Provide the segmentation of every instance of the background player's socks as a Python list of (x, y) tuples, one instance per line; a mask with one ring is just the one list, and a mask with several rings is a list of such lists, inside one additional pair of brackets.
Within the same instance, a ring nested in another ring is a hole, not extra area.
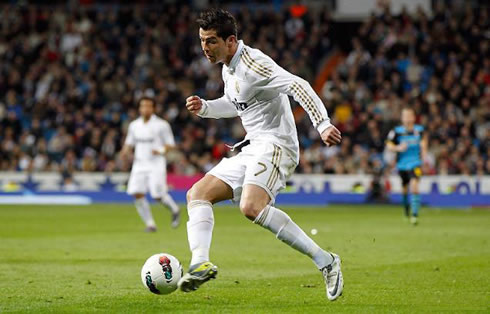
[(173, 214), (175, 214), (179, 212), (179, 208), (178, 206), (170, 195), (167, 193), (162, 197), (162, 201), (163, 205), (169, 208)]
[(188, 238), (190, 248), (192, 255), (191, 265), (204, 262), (209, 261), (209, 251), (211, 243), (214, 223), (214, 217), (211, 203), (206, 201), (195, 200), (188, 203), (188, 209), (189, 221), (187, 222)]
[(253, 222), (258, 224), (274, 233), (276, 237), (298, 251), (312, 258), (316, 266), (320, 269), (334, 262), (331, 254), (321, 249), (285, 212), (272, 206), (269, 205), (263, 209)]
[(408, 194), (403, 194), (403, 203), (405, 211), (405, 216), (407, 216), (407, 218), (410, 214), (410, 206), (408, 196)]
[(149, 204), (146, 198), (142, 197), (143, 198), (135, 199), (134, 203), (137, 209), (137, 211), (143, 221), (146, 225), (148, 227), (155, 227), (156, 225), (152, 215), (151, 209)]
[(419, 210), (420, 206), (420, 195), (418, 194), (411, 194), (411, 203), (412, 215), (415, 217), (419, 216), (418, 215)]

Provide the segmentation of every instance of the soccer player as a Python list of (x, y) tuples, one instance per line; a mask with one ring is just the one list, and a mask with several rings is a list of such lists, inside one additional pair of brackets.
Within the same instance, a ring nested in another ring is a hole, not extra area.
[[(410, 217), (410, 220), (415, 226), (418, 222), (418, 214), (420, 206), (419, 183), (420, 176), (422, 175), (421, 167), (423, 158), (426, 154), (427, 150), (427, 136), (425, 135), (423, 126), (415, 124), (415, 113), (413, 108), (406, 107), (402, 110), (401, 117), (402, 125), (396, 127), (388, 133), (387, 146), (388, 150), (397, 153), (397, 167), (402, 181), (403, 191), (403, 202), (406, 218)], [(408, 195), (410, 190), (410, 203)]]
[(276, 196), (293, 172), (299, 161), (299, 146), (296, 128), (288, 96), (293, 97), (305, 109), (324, 142), (328, 145), (340, 144), (341, 135), (337, 128), (331, 124), (325, 107), (308, 82), (288, 72), (259, 50), (251, 48), (237, 38), (237, 27), (235, 19), (229, 12), (221, 9), (212, 9), (201, 14), (198, 20), (201, 46), (206, 58), (213, 64), (222, 63), (222, 76), (224, 83), (224, 96), (214, 100), (205, 100), (193, 95), (187, 98), (186, 106), (189, 111), (203, 118), (225, 118), (240, 117), (247, 134), (244, 140), (234, 145), (234, 150), (241, 150), (236, 156), (224, 159), (191, 188), (187, 194), (189, 220), (187, 226), (189, 243), (192, 254), (190, 269), (179, 282), (180, 290), (187, 292), (195, 290), (203, 283), (216, 276), (218, 268), (210, 262), (209, 253), (214, 223), (213, 204), (223, 200), (233, 199), (238, 202), (241, 212), (254, 223), (272, 232), (278, 239), (311, 258), (318, 269), (322, 272), (326, 285), (326, 294), (329, 300), (336, 300), (343, 291), (343, 282), (340, 257), (322, 249), (282, 210), (274, 206)]
[(170, 195), (168, 194), (166, 182), (166, 164), (165, 153), (170, 150), (175, 148), (175, 144), (173, 134), (170, 126), (168, 122), (158, 117), (154, 114), (155, 106), (155, 99), (148, 97), (142, 97), (138, 102), (140, 117), (129, 124), (126, 140), (121, 153), (123, 157), (128, 155), (130, 151), (134, 148), (134, 159), (128, 184), (127, 193), (133, 196), (135, 200), (135, 205), (141, 218), (146, 225), (145, 232), (156, 232), (156, 225), (150, 207), (145, 195), (149, 191), (152, 198), (163, 203), (172, 212), (172, 227), (175, 228), (179, 225), (180, 219), (180, 209)]

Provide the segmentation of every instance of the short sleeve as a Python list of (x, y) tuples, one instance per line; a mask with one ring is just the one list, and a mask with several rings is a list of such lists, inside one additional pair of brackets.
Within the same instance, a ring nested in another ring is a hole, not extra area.
[(135, 140), (133, 128), (133, 124), (131, 123), (128, 128), (127, 137), (126, 135), (125, 145), (134, 146), (135, 144)]

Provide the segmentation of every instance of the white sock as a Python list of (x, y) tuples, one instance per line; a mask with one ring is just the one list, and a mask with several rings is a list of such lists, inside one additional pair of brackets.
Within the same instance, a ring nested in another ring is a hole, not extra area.
[(311, 257), (316, 266), (320, 269), (332, 263), (333, 261), (332, 255), (322, 249), (283, 211), (272, 206), (268, 205), (261, 211), (254, 221), (255, 224), (258, 224), (274, 233), (276, 237), (293, 248), (306, 255)]
[(175, 214), (179, 212), (179, 208), (178, 206), (170, 195), (168, 193), (164, 195), (161, 200), (164, 206), (168, 207), (171, 211), (171, 212)]
[(155, 227), (156, 225), (152, 215), (151, 209), (149, 204), (146, 198), (142, 197), (143, 198), (135, 199), (134, 203), (141, 218), (148, 228), (149, 227)]
[(209, 251), (211, 243), (214, 223), (214, 217), (211, 203), (207, 201), (195, 200), (188, 203), (188, 212), (189, 220), (187, 223), (188, 239), (190, 248), (192, 255), (191, 265), (204, 262), (209, 261)]

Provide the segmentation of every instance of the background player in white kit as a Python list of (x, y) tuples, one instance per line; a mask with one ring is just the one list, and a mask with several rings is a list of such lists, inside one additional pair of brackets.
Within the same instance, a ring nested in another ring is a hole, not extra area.
[(293, 248), (309, 256), (322, 273), (326, 284), (326, 295), (329, 300), (334, 300), (342, 294), (343, 284), (340, 258), (336, 255), (323, 250), (284, 212), (274, 206), (275, 198), (293, 172), (299, 161), (299, 146), (296, 129), (288, 97), (292, 96), (305, 109), (324, 142), (328, 145), (338, 144), (341, 140), (340, 132), (331, 124), (324, 105), (306, 81), (286, 71), (260, 51), (247, 46), (237, 39), (237, 28), (235, 18), (228, 12), (218, 8), (202, 13), (198, 21), (202, 49), (210, 63), (223, 63), (224, 96), (218, 99), (207, 101), (195, 96), (188, 97), (186, 105), (188, 110), (202, 117), (211, 118), (229, 118), (239, 116), (247, 133), (245, 140), (234, 146), (242, 151), (232, 158), (225, 158), (189, 190), (187, 195), (189, 220), (187, 224), (189, 245), (192, 252), (191, 268), (179, 282), (180, 289), (186, 292), (195, 290), (203, 283), (216, 276), (218, 268), (209, 261), (209, 251), (214, 223), (212, 204), (229, 199), (240, 200), (240, 211), (255, 223), (271, 231), (279, 239)]
[(121, 152), (123, 156), (127, 156), (130, 150), (134, 148), (134, 160), (128, 184), (127, 193), (131, 195), (135, 198), (135, 205), (140, 216), (146, 225), (145, 231), (150, 232), (156, 231), (156, 225), (148, 201), (144, 195), (149, 191), (152, 198), (163, 203), (172, 212), (172, 227), (176, 228), (179, 224), (180, 220), (180, 212), (179, 208), (168, 192), (166, 180), (166, 163), (165, 154), (169, 149), (174, 149), (175, 145), (173, 134), (170, 126), (168, 122), (158, 117), (154, 114), (155, 106), (155, 99), (143, 96), (138, 102), (140, 117), (130, 123), (125, 143)]

